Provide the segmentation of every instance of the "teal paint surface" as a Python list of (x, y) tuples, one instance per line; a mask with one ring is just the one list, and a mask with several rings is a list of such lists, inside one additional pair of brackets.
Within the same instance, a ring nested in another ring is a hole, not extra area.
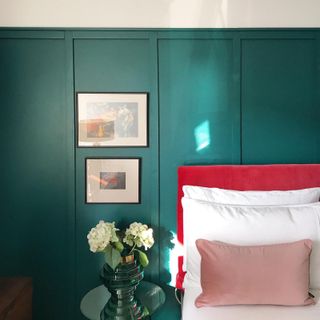
[(317, 78), (319, 71), (317, 67), (316, 39), (284, 39), (268, 38), (266, 39), (257, 39), (243, 40), (242, 47), (242, 125), (243, 161), (247, 163), (270, 163), (274, 162), (283, 163), (302, 163), (319, 161), (319, 155), (316, 151), (319, 147), (319, 102), (317, 98)]
[[(157, 77), (153, 70), (152, 41), (147, 34), (141, 34), (139, 38), (123, 39), (77, 39), (74, 42), (75, 74), (75, 91), (111, 92), (149, 92), (149, 148), (78, 148), (76, 152), (76, 186), (77, 208), (76, 212), (77, 228), (77, 274), (77, 283), (80, 287), (78, 299), (82, 297), (87, 290), (101, 283), (98, 277), (102, 264), (102, 256), (96, 255), (89, 252), (86, 236), (91, 227), (101, 219), (108, 221), (114, 221), (121, 226), (126, 226), (135, 221), (140, 221), (154, 226), (157, 237), (158, 215), (158, 190), (157, 165), (158, 159), (157, 132), (151, 129), (157, 127), (157, 93), (153, 79)], [(141, 204), (126, 204), (122, 205), (104, 204), (94, 205), (85, 203), (84, 166), (86, 157), (90, 156), (107, 157), (142, 157), (141, 168)], [(155, 254), (150, 257), (151, 265), (146, 270), (146, 279), (151, 279), (158, 282), (158, 258)], [(88, 277), (88, 267), (92, 269), (96, 277)]]
[(0, 227), (1, 259), (0, 276), (32, 276), (34, 289), (34, 319), (62, 319), (70, 315), (70, 306), (66, 302), (72, 293), (69, 281), (69, 270), (73, 258), (70, 254), (67, 230), (68, 226), (68, 198), (71, 191), (67, 189), (69, 151), (72, 146), (66, 144), (65, 62), (64, 39), (0, 39), (0, 58), (1, 134), (2, 138), (1, 149), (1, 208)]
[(233, 61), (233, 42), (229, 39), (183, 39), (159, 40), (159, 58), (160, 116), (159, 120), (160, 126), (159, 136), (160, 142), (160, 224), (162, 228), (161, 238), (163, 249), (161, 257), (161, 281), (166, 282), (174, 282), (175, 278), (177, 247), (171, 250), (165, 249), (170, 246), (170, 238), (176, 235), (177, 166), (187, 164), (230, 163), (239, 162), (239, 150), (233, 142), (239, 141), (239, 123), (234, 123), (234, 115), (238, 115), (239, 111), (236, 107), (233, 76), (236, 66)]
[[(146, 278), (161, 284), (167, 294), (166, 305), (152, 317), (156, 320), (179, 320), (179, 307), (175, 300), (173, 290), (167, 284), (172, 278), (174, 235), (176, 228), (176, 206), (177, 166), (185, 164), (269, 163), (320, 162), (320, 91), (319, 84), (320, 62), (320, 30), (64, 30), (27, 30), (1, 29), (0, 34), (0, 77), (2, 156), (0, 162), (2, 168), (0, 229), (1, 253), (0, 275), (29, 275), (35, 278), (34, 319), (83, 319), (79, 310), (80, 300), (85, 293), (100, 283), (99, 273), (103, 263), (103, 257), (89, 252), (86, 237), (87, 233), (100, 219), (116, 221), (121, 227), (133, 221), (144, 221), (155, 229), (156, 243), (150, 258), (151, 264), (146, 271)], [(75, 92), (149, 92), (149, 148), (77, 148), (75, 138)], [(141, 204), (85, 204), (85, 161), (86, 157), (141, 157)]]

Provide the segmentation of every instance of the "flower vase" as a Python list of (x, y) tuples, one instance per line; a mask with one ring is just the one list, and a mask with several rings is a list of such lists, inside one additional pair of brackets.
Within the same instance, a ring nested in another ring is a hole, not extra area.
[(122, 260), (118, 266), (114, 270), (107, 264), (104, 265), (101, 274), (101, 278), (111, 295), (111, 296), (107, 303), (101, 312), (100, 317), (101, 320), (134, 320), (147, 319), (147, 310), (142, 305), (140, 301), (136, 298), (135, 293), (136, 288), (141, 280), (143, 279), (144, 273), (143, 268), (134, 255), (131, 255), (122, 257)]

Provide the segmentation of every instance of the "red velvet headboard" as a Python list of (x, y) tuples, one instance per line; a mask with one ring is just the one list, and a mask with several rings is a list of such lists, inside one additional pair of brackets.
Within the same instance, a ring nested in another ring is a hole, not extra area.
[[(183, 212), (181, 203), (181, 199), (183, 195), (182, 188), (183, 185), (193, 185), (238, 190), (289, 190), (316, 187), (320, 187), (320, 164), (281, 164), (277, 165), (224, 165), (202, 166), (183, 166), (178, 168), (178, 192), (177, 215), (177, 235), (179, 243), (183, 243)], [(181, 289), (184, 276), (182, 269), (183, 258), (179, 257), (179, 271), (177, 276), (176, 287)]]

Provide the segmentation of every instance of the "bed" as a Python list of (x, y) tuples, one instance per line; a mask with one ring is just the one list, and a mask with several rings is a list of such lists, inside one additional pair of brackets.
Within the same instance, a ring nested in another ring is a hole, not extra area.
[[(200, 186), (236, 190), (259, 190), (263, 191), (274, 190), (294, 190), (298, 189), (320, 187), (320, 164), (284, 164), (282, 165), (227, 165), (205, 166), (181, 166), (178, 170), (177, 233), (178, 241), (182, 244), (188, 235), (184, 235), (183, 224), (183, 208), (181, 202), (183, 195), (182, 187), (186, 185)], [(182, 306), (182, 320), (251, 320), (262, 320), (313, 320), (320, 319), (320, 303), (318, 303), (320, 294), (320, 290), (316, 289), (310, 290), (314, 297), (316, 304), (305, 306), (287, 307), (283, 306), (259, 305), (242, 305), (199, 308), (195, 306), (194, 301), (201, 291), (201, 287), (193, 286), (184, 287), (183, 283), (185, 276), (183, 257), (179, 257), (179, 271), (176, 280), (176, 288), (184, 290), (184, 296)]]
[[(320, 303), (311, 306), (295, 307), (267, 306), (224, 306), (212, 308), (196, 308), (194, 304), (196, 297), (200, 294), (201, 290), (200, 288), (194, 288), (190, 287), (185, 289), (182, 307), (182, 319), (185, 320), (256, 320), (320, 320)], [(317, 302), (319, 299), (319, 292), (311, 291), (315, 294)]]

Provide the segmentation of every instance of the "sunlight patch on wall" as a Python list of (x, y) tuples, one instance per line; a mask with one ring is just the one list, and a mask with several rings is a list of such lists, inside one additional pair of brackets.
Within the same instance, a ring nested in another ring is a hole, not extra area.
[(197, 126), (194, 130), (195, 139), (196, 145), (196, 151), (198, 152), (206, 148), (210, 145), (211, 141), (210, 136), (210, 128), (208, 119)]
[(172, 246), (169, 252), (169, 272), (171, 276), (171, 280), (168, 284), (171, 286), (175, 287), (176, 283), (176, 277), (178, 273), (178, 257), (184, 255), (183, 245), (178, 241), (176, 233), (172, 232), (173, 236), (173, 238), (171, 241)]

